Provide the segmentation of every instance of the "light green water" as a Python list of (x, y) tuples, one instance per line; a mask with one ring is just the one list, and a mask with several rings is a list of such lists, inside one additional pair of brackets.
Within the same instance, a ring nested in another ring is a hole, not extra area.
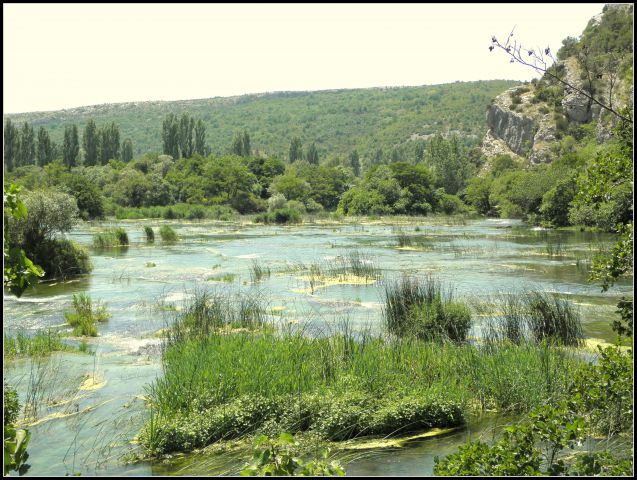
[[(142, 225), (160, 226), (158, 221), (118, 222), (128, 233), (132, 245), (125, 249), (96, 251), (91, 247), (92, 235), (105, 225), (84, 225), (68, 236), (90, 247), (94, 270), (90, 275), (64, 283), (42, 284), (19, 299), (4, 294), (4, 332), (9, 333), (52, 327), (65, 330), (63, 311), (70, 306), (73, 293), (84, 292), (106, 303), (113, 318), (99, 326), (99, 337), (88, 340), (93, 354), (57, 354), (39, 364), (23, 359), (4, 366), (5, 377), (18, 388), (22, 401), (35, 390), (37, 417), (41, 420), (50, 415), (65, 415), (32, 426), (28, 475), (103, 474), (218, 473), (211, 458), (197, 468), (198, 458), (191, 456), (169, 465), (142, 463), (123, 465), (121, 456), (135, 448), (130, 442), (145, 420), (144, 389), (161, 371), (156, 332), (165, 325), (166, 313), (154, 308), (159, 302), (178, 304), (196, 288), (258, 289), (268, 298), (278, 320), (300, 325), (329, 323), (346, 316), (355, 328), (381, 328), (381, 294), (383, 281), (404, 274), (434, 274), (455, 286), (457, 296), (476, 300), (499, 291), (513, 292), (529, 287), (558, 292), (580, 306), (586, 336), (613, 341), (610, 327), (618, 297), (632, 291), (632, 278), (626, 279), (606, 293), (588, 282), (585, 258), (614, 240), (611, 235), (574, 232), (552, 232), (530, 229), (513, 220), (479, 220), (460, 225), (429, 224), (425, 220), (400, 227), (403, 233), (413, 236), (417, 250), (399, 250), (396, 245), (396, 226), (382, 224), (276, 227), (213, 223), (170, 223), (180, 236), (179, 243), (164, 246), (158, 237), (155, 244), (146, 244)], [(390, 454), (375, 451), (345, 466), (352, 475), (430, 475), (435, 455), (444, 455), (482, 428), (479, 421), (465, 431), (440, 439), (426, 441)], [(295, 263), (325, 262), (354, 249), (368, 255), (382, 271), (383, 280), (371, 285), (336, 285), (306, 293), (309, 284), (298, 278), (298, 273), (276, 273)], [(272, 275), (255, 285), (251, 283), (250, 270), (254, 258), (272, 270)], [(235, 274), (233, 283), (207, 281), (207, 278)], [(95, 380), (99, 389), (77, 390), (86, 379)]]

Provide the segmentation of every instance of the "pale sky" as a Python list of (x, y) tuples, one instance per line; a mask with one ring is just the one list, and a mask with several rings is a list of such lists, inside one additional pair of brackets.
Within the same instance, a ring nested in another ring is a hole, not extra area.
[(151, 100), (179, 100), (275, 91), (419, 85), (475, 80), (502, 79), (528, 80), (538, 75), (527, 67), (509, 63), (503, 51), (488, 52), (491, 35), (504, 39), (514, 25), (516, 38), (526, 46), (560, 48), (563, 37), (579, 35), (591, 17), (600, 13), (604, 4), (302, 4), (3, 4), (3, 85), (4, 113), (53, 110), (95, 104)]

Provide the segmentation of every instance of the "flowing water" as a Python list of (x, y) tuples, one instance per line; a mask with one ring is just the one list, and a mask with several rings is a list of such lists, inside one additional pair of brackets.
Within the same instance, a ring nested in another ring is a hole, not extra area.
[[(143, 399), (145, 388), (161, 372), (158, 331), (164, 327), (169, 306), (178, 305), (198, 288), (259, 289), (269, 301), (275, 320), (296, 325), (322, 325), (347, 316), (354, 328), (381, 329), (381, 295), (383, 281), (404, 274), (433, 274), (454, 285), (458, 297), (474, 300), (502, 291), (513, 292), (529, 288), (558, 292), (581, 307), (585, 336), (608, 341), (615, 339), (610, 327), (618, 297), (632, 292), (632, 278), (626, 279), (605, 293), (586, 281), (590, 257), (614, 241), (613, 235), (582, 232), (557, 232), (528, 228), (519, 222), (506, 220), (476, 220), (458, 226), (423, 220), (401, 226), (377, 223), (280, 227), (198, 222), (169, 223), (181, 238), (174, 245), (146, 244), (142, 224), (157, 227), (165, 222), (153, 221), (117, 223), (128, 231), (130, 247), (97, 251), (91, 247), (92, 235), (106, 225), (83, 225), (68, 236), (90, 247), (94, 269), (90, 275), (67, 282), (41, 284), (18, 299), (4, 293), (4, 333), (20, 331), (32, 332), (47, 327), (65, 330), (64, 310), (70, 307), (73, 293), (83, 292), (106, 303), (112, 318), (98, 327), (100, 336), (87, 340), (90, 353), (57, 353), (46, 359), (5, 362), (4, 377), (17, 388), (23, 404), (28, 394), (32, 411), (29, 475), (100, 474), (138, 474), (222, 473), (227, 462), (236, 465), (236, 459), (184, 457), (164, 464), (126, 463), (124, 455), (137, 447), (131, 442), (147, 417)], [(498, 421), (494, 419), (471, 422), (467, 429), (438, 439), (430, 439), (396, 451), (371, 452), (345, 465), (348, 473), (362, 475), (426, 475), (432, 472), (434, 455), (444, 455)], [(293, 271), (296, 264), (330, 263), (356, 249), (382, 270), (382, 280), (369, 284), (314, 285)], [(255, 259), (273, 273), (254, 285), (250, 270)], [(411, 236), (411, 245), (398, 246), (399, 235)], [(217, 281), (225, 276), (230, 282)]]

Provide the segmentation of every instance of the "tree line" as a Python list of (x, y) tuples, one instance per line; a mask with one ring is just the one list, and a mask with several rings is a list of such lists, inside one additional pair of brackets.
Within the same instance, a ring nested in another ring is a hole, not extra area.
[(43, 127), (39, 128), (36, 136), (32, 125), (25, 121), (20, 128), (12, 123), (10, 119), (6, 120), (4, 130), (4, 164), (7, 171), (11, 171), (15, 168), (30, 165), (36, 165), (42, 167), (51, 163), (58, 158), (62, 158), (64, 165), (69, 169), (79, 165), (83, 153), (83, 161), (85, 166), (104, 165), (111, 159), (121, 160), (125, 162), (131, 161), (134, 155), (132, 141), (128, 138), (120, 143), (120, 133), (119, 126), (114, 123), (98, 127), (92, 119), (87, 122), (82, 135), (81, 143), (77, 125), (73, 124), (65, 126), (62, 146), (51, 140), (48, 130)]

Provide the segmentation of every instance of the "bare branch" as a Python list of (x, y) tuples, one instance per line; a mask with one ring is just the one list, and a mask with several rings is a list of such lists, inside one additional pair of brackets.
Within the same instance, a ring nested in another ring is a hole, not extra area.
[[(515, 40), (512, 47), (510, 44), (513, 33), (513, 29), (508, 37), (505, 44), (500, 43), (495, 36), (492, 36), (492, 44), (489, 48), (490, 51), (497, 47), (505, 52), (510, 57), (510, 63), (519, 63), (534, 69), (538, 73), (547, 75), (560, 83), (566, 87), (584, 96), (594, 103), (625, 121), (633, 123), (632, 119), (621, 114), (610, 105), (606, 105), (584, 90), (566, 81), (550, 71), (550, 66), (547, 65), (547, 58), (551, 60), (554, 65), (557, 61), (549, 47), (543, 49), (529, 49), (525, 48)], [(525, 59), (524, 54), (529, 60)]]

